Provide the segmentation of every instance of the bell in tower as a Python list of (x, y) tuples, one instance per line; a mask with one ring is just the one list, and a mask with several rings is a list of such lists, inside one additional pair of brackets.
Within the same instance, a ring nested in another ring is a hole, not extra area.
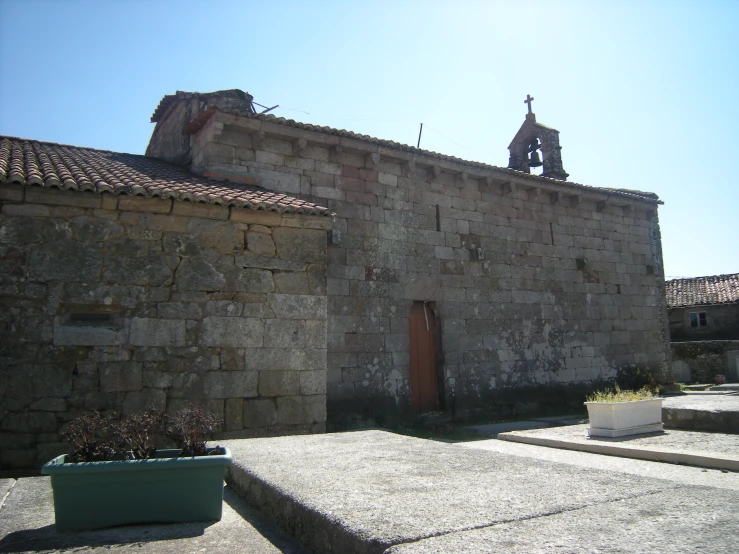
[[(563, 168), (559, 143), (559, 131), (536, 122), (535, 115), (532, 111), (531, 103), (535, 99), (528, 94), (524, 103), (528, 104), (528, 111), (524, 122), (508, 148), (510, 153), (508, 167), (522, 172), (531, 173), (531, 168), (543, 166), (542, 176), (560, 180), (566, 180), (568, 175)], [(541, 149), (543, 160), (538, 155)]]
[(534, 138), (529, 145), (528, 151), (529, 153), (529, 159), (528, 164), (529, 168), (535, 167), (539, 167), (543, 165), (541, 161), (539, 156), (538, 151), (541, 146), (537, 138)]

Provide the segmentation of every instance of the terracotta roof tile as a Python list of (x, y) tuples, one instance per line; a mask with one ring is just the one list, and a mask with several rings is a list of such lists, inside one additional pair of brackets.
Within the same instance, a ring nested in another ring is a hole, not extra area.
[(0, 183), (17, 183), (22, 185), (124, 195), (167, 198), (251, 209), (311, 215), (331, 216), (329, 209), (283, 194), (270, 192), (256, 186), (198, 176), (179, 166), (144, 156), (0, 136)]
[(679, 279), (666, 281), (666, 295), (668, 308), (718, 304), (739, 303), (739, 274), (735, 274)]

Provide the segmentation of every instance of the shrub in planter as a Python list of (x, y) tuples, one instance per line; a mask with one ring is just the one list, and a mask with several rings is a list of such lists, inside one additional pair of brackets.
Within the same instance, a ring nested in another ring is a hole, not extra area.
[(112, 459), (116, 453), (116, 448), (110, 437), (111, 428), (114, 422), (114, 414), (104, 418), (97, 412), (89, 412), (73, 420), (64, 431), (60, 433), (62, 439), (70, 443), (72, 447), (72, 453), (66, 458), (69, 463), (103, 461)]
[(637, 391), (621, 390), (617, 385), (614, 391), (605, 390), (597, 392), (587, 398), (585, 404), (588, 410), (590, 425), (588, 432), (589, 436), (613, 438), (662, 431), (662, 398), (658, 397), (652, 389), (645, 387)]
[(173, 416), (169, 417), (166, 422), (166, 434), (176, 442), (182, 449), (181, 456), (201, 456), (206, 455), (206, 440), (211, 437), (215, 429), (223, 425), (223, 421), (211, 414), (205, 414), (200, 406), (194, 406), (189, 409), (178, 412)]
[[(205, 521), (220, 520), (222, 515), (223, 479), (225, 468), (233, 459), (226, 447), (206, 448), (206, 442), (222, 422), (195, 406), (171, 416), (150, 410), (117, 421), (114, 416), (103, 417), (96, 412), (87, 413), (72, 421), (61, 436), (72, 444), (72, 453), (55, 458), (43, 466), (42, 473), (50, 475), (54, 498), (56, 530), (91, 529), (131, 523)], [(179, 448), (159, 450), (156, 445), (163, 436), (176, 438)]]

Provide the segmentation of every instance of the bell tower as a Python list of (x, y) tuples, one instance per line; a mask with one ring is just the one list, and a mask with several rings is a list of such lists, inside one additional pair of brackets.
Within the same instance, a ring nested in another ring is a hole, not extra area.
[(561, 154), (561, 147), (559, 143), (559, 131), (536, 122), (536, 118), (532, 110), (533, 97), (527, 94), (527, 99), (523, 102), (528, 105), (528, 113), (523, 124), (508, 147), (510, 153), (508, 168), (528, 173), (532, 172), (531, 167), (543, 166), (542, 176), (565, 181), (569, 175), (563, 169)]

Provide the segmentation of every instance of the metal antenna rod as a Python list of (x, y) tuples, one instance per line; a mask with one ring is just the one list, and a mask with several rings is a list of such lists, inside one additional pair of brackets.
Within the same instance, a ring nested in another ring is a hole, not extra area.
[(420, 123), (419, 137), (418, 138), (417, 148), (420, 148), (420, 143), (422, 132), (423, 127), (423, 123)]

